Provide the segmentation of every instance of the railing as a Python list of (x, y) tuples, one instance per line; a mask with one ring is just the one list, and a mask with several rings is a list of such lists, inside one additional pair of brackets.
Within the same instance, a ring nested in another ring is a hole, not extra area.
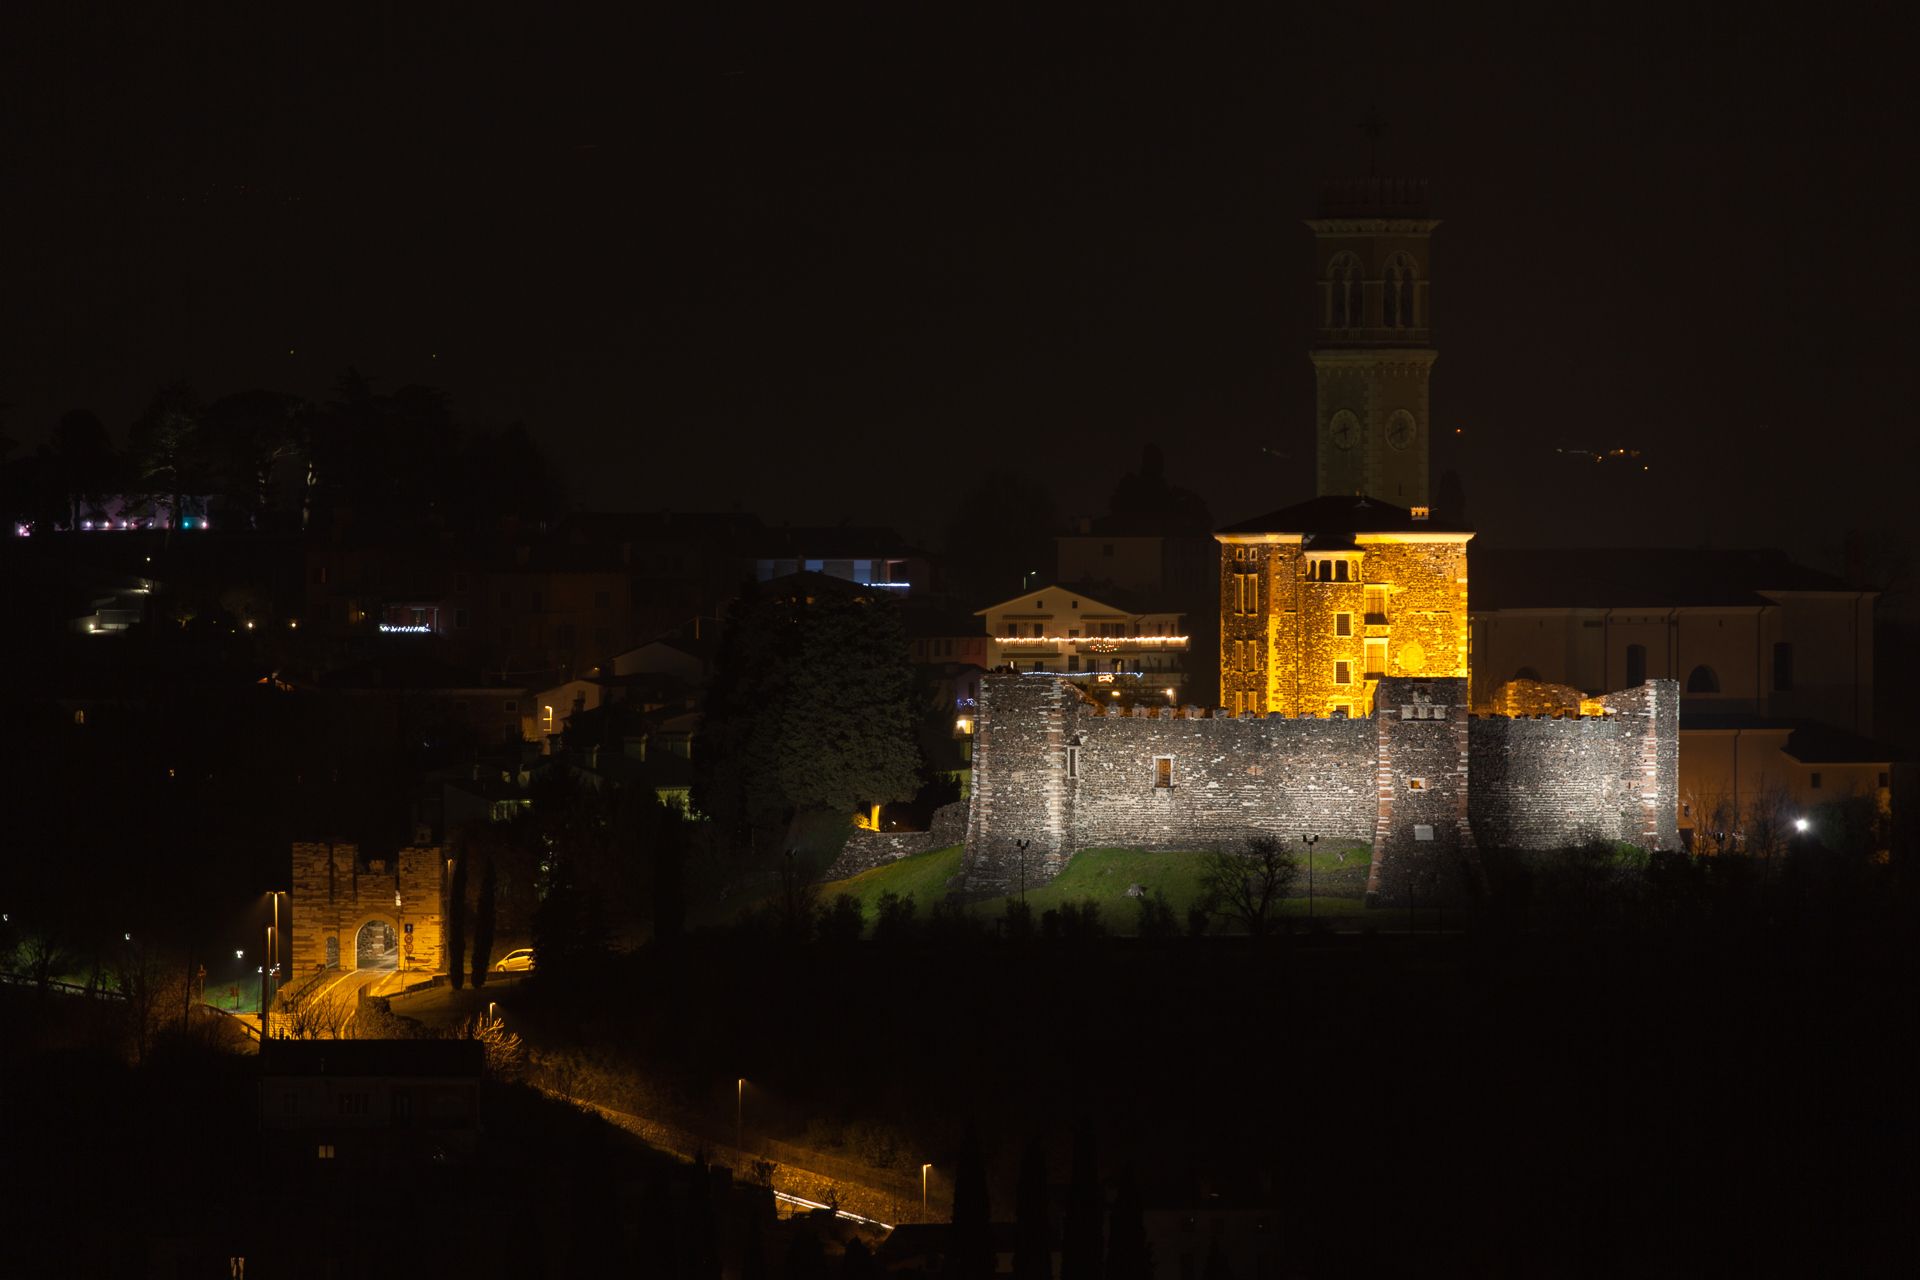
[(206, 1009), (230, 1019), (238, 1024), (255, 1043), (261, 1040), (261, 1030), (250, 1022), (244, 1015), (212, 1005), (202, 1005)]
[[(44, 984), (47, 989), (64, 994), (116, 1000), (125, 1000), (125, 993), (103, 986), (88, 986), (49, 978)], [(0, 973), (0, 980), (15, 985), (33, 987), (44, 985), (31, 975), (12, 973)]]

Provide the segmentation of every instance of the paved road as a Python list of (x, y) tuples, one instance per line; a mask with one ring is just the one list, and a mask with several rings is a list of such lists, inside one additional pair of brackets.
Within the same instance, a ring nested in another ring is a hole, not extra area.
[[(356, 1009), (361, 991), (371, 996), (396, 993), (402, 989), (401, 979), (406, 976), (395, 968), (366, 968), (344, 970), (321, 976), (297, 997), (302, 1004), (340, 1002), (349, 1010)], [(349, 1036), (352, 1019), (350, 1013), (342, 1024), (338, 1035)], [(276, 1029), (280, 1024), (278, 1020), (282, 1015), (276, 1015)]]

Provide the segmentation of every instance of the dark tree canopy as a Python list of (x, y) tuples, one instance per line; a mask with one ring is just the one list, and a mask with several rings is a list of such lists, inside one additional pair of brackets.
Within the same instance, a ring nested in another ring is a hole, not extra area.
[(836, 580), (810, 577), (776, 589), (760, 588), (740, 597), (731, 610), (695, 751), (695, 803), (738, 842), (752, 830), (782, 827), (796, 812), (821, 811), (849, 816), (861, 807), (910, 799), (919, 788), (919, 752), (914, 742), (915, 684), (899, 609), (892, 601), (869, 599)]

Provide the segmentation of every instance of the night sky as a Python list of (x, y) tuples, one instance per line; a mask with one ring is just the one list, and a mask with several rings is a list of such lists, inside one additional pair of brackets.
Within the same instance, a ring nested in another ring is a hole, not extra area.
[[(1436, 207), (1434, 467), (1462, 470), (1473, 524), (1503, 543), (1781, 543), (1817, 560), (1850, 528), (1905, 527), (1915, 327), (1910, 68), (1890, 10), (1726, 11), (1724, 21), (1609, 8), (1547, 19), (1531, 5), (1466, 24), (1444, 5), (1202, 26), (1172, 6), (876, 6), (861, 15), (755, 20), (708, 5), (624, 7), (619, 19), (521, 4), (146, 4), (11, 11), (0, 52), (4, 430), (33, 446), (66, 407), (94, 407), (118, 435), (159, 383), (185, 377), (209, 397), (258, 385), (323, 396), (349, 364), (380, 381), (444, 385), (469, 424), (528, 423), (589, 507), (743, 509), (797, 522), (888, 521), (929, 534), (987, 461), (1047, 473), (1067, 513), (1094, 513), (1149, 440), (1224, 524), (1312, 493), (1307, 231), (1321, 179), (1368, 172), (1364, 117), (1378, 108), (1380, 173), (1430, 178)], [(1650, 472), (1571, 461), (1560, 448), (1642, 448)]]

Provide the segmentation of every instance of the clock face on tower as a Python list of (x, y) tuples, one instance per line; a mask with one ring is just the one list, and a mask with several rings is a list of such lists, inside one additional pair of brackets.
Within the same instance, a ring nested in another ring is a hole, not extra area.
[(1416, 425), (1412, 415), (1403, 409), (1395, 412), (1390, 419), (1385, 431), (1385, 437), (1388, 444), (1396, 450), (1404, 450), (1410, 446), (1416, 433)]
[(1336, 412), (1331, 419), (1329, 431), (1329, 438), (1336, 447), (1343, 450), (1351, 449), (1357, 441), (1359, 433), (1359, 425), (1356, 416), (1349, 410), (1342, 409)]

